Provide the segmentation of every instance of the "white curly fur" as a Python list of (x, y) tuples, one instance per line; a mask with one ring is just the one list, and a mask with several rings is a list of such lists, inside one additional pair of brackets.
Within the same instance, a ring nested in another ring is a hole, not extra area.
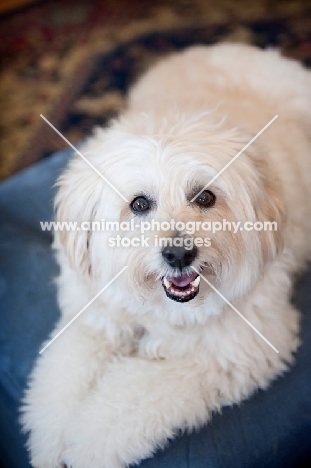
[[(193, 263), (279, 351), (278, 355), (202, 280), (198, 297), (182, 305), (166, 297), (159, 278), (170, 272), (157, 247), (111, 248), (107, 246), (107, 232), (64, 232), (56, 234), (55, 247), (61, 271), (58, 281), (61, 318), (52, 337), (106, 284), (127, 264), (128, 269), (38, 358), (24, 398), (22, 421), (24, 430), (29, 432), (29, 448), (33, 467), (55, 468), (64, 463), (73, 468), (120, 468), (148, 457), (181, 429), (190, 430), (207, 422), (213, 412), (222, 406), (239, 402), (286, 370), (299, 343), (299, 314), (290, 302), (293, 273), (302, 269), (310, 255), (311, 209), (311, 147), (309, 130), (311, 121), (311, 74), (296, 62), (280, 57), (278, 53), (241, 45), (222, 44), (211, 47), (195, 47), (162, 60), (143, 76), (130, 93), (128, 109), (106, 129), (98, 129), (80, 150), (129, 201), (141, 192), (151, 194), (157, 205), (145, 219), (188, 221), (193, 220), (277, 220), (278, 232), (225, 232), (214, 234), (211, 247), (202, 247)], [(129, 220), (134, 216), (129, 207), (77, 154), (60, 179), (56, 203), (59, 220)], [(207, 212), (186, 201), (189, 193), (207, 183), (277, 113), (279, 118), (208, 188), (216, 194), (216, 205)], [(195, 236), (205, 237), (206, 233), (196, 231)], [(214, 272), (205, 269), (206, 261)]]

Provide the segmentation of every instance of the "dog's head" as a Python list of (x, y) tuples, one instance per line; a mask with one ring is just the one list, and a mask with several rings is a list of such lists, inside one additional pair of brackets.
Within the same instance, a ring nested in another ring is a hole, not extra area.
[[(93, 223), (93, 230), (62, 231), (58, 236), (73, 269), (100, 289), (112, 279), (125, 265), (129, 268), (104, 292), (106, 299), (130, 309), (130, 313), (152, 311), (166, 313), (174, 323), (204, 321), (209, 314), (218, 313), (225, 302), (210, 286), (215, 287), (227, 300), (231, 301), (247, 293), (259, 280), (267, 263), (275, 258), (282, 245), (283, 208), (278, 185), (265, 161), (265, 149), (255, 142), (233, 162), (229, 164), (252, 136), (235, 129), (228, 129), (223, 122), (213, 123), (211, 115), (206, 113), (195, 117), (180, 116), (165, 119), (146, 115), (125, 116), (106, 130), (98, 130), (81, 151), (96, 169), (121, 193), (122, 197), (77, 155), (59, 181), (60, 188), (57, 196), (58, 220)], [(273, 230), (258, 229), (266, 222), (274, 222)]]

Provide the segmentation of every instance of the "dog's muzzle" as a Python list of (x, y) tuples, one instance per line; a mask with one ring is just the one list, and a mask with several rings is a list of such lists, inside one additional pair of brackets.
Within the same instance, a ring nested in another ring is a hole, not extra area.
[(199, 293), (200, 276), (195, 272), (188, 274), (182, 274), (182, 270), (190, 266), (197, 254), (197, 249), (195, 246), (190, 250), (183, 247), (175, 246), (163, 248), (162, 255), (165, 260), (170, 266), (179, 270), (181, 275), (177, 276), (168, 276), (162, 277), (162, 284), (166, 294), (169, 298), (178, 302), (187, 302), (193, 299)]

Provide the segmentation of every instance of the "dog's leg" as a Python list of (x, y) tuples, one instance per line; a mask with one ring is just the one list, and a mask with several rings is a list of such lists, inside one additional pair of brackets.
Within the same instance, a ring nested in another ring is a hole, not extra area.
[[(220, 360), (225, 366), (218, 364), (215, 356), (206, 349), (197, 349), (194, 355), (190, 352), (189, 357), (158, 360), (150, 360), (139, 357), (121, 357), (109, 362), (105, 367), (105, 373), (100, 377), (90, 393), (76, 408), (65, 430), (65, 447), (63, 461), (71, 468), (122, 468), (149, 456), (158, 448), (162, 446), (181, 429), (195, 428), (207, 422), (212, 412), (224, 405), (238, 402), (247, 397), (258, 387), (265, 388), (270, 381), (287, 368), (287, 363), (293, 361), (292, 353), (297, 347), (298, 314), (290, 304), (285, 305), (279, 309), (257, 310), (256, 314), (259, 324), (263, 322), (262, 332), (268, 336), (272, 331), (275, 345), (279, 350), (279, 354), (275, 353), (260, 337), (255, 334), (235, 315), (228, 312), (224, 326), (235, 333), (222, 333), (226, 338), (217, 351)], [(237, 346), (237, 329), (240, 342), (244, 345)]]
[(211, 409), (219, 406), (219, 393), (211, 390), (207, 396), (204, 391), (202, 366), (181, 360), (167, 361), (149, 361), (138, 358), (122, 358), (107, 365), (105, 374), (91, 393), (76, 410), (65, 432), (66, 447), (63, 461), (71, 468), (118, 468), (127, 466), (151, 455), (157, 448), (162, 446), (181, 429), (197, 427), (207, 421)]
[[(37, 468), (55, 468), (61, 466), (61, 454), (64, 448), (63, 441), (63, 431), (69, 420), (73, 411), (83, 397), (90, 392), (92, 382), (97, 380), (103, 371), (104, 365), (111, 351), (102, 334), (98, 333), (94, 334), (90, 329), (79, 324), (75, 323), (64, 332), (40, 357), (30, 378), (28, 387), (23, 402), (21, 422), (25, 431), (29, 432), (28, 446), (30, 451), (32, 465)], [(60, 330), (64, 324), (60, 323), (56, 331)]]

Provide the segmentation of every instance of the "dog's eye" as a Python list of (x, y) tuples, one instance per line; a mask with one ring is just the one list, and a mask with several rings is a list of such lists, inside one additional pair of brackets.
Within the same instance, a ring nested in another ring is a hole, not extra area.
[(197, 204), (203, 207), (210, 207), (214, 205), (216, 198), (214, 194), (210, 191), (208, 190), (204, 190), (195, 200)]
[(137, 212), (144, 212), (150, 209), (150, 204), (146, 197), (142, 196), (138, 196), (140, 197), (137, 197), (132, 201), (130, 206), (131, 206), (132, 211)]

